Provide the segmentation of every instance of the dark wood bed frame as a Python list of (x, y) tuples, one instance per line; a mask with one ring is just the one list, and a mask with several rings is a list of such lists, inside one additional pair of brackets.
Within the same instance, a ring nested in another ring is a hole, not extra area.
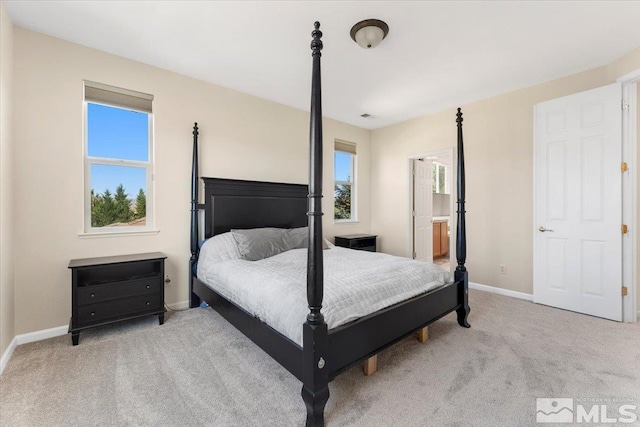
[[(458, 143), (456, 266), (454, 283), (399, 303), (329, 331), (322, 315), (323, 285), (322, 213), (321, 209), (323, 165), (320, 58), (323, 45), (321, 40), (322, 34), (316, 21), (311, 44), (313, 62), (310, 135), (310, 185), (248, 181), (212, 178), (203, 178), (205, 189), (205, 204), (198, 204), (198, 124), (193, 129), (192, 196), (191, 211), (190, 307), (198, 307), (202, 299), (302, 382), (302, 396), (307, 409), (306, 426), (324, 426), (324, 408), (329, 396), (328, 384), (335, 376), (356, 365), (440, 318), (454, 311), (461, 326), (468, 327), (467, 318), (470, 311), (468, 303), (468, 273), (465, 267), (466, 251), (465, 208), (465, 177), (461, 109), (457, 111)], [(309, 313), (303, 327), (303, 348), (299, 345), (209, 288), (196, 277), (196, 265), (198, 257), (198, 212), (203, 208), (205, 212), (205, 238), (235, 229), (267, 227), (289, 228), (309, 226), (309, 238), (307, 277), (307, 294)]]

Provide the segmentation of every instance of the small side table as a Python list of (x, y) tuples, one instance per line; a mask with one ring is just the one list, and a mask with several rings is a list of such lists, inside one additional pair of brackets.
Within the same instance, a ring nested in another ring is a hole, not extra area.
[(373, 252), (376, 252), (377, 248), (377, 235), (359, 234), (353, 234), (351, 235), (335, 236), (335, 245), (338, 246), (357, 250), (361, 250)]
[(72, 313), (69, 330), (72, 335), (73, 345), (78, 345), (80, 331), (91, 328), (148, 315), (158, 315), (160, 325), (164, 324), (164, 264), (166, 256), (160, 252), (139, 254), (71, 260), (68, 266), (72, 273)]

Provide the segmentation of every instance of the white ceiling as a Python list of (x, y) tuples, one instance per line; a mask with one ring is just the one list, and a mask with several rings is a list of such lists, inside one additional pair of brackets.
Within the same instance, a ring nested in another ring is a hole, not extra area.
[[(386, 1), (285, 2), (123, 1), (7, 1), (5, 5), (15, 25), (47, 34), (305, 110), (309, 107), (311, 60), (309, 45), (314, 21), (320, 20), (324, 34), (323, 67), (323, 109), (326, 116), (363, 127), (373, 129), (606, 64), (640, 45), (640, 2), (519, 2), (408, 2)], [(385, 20), (390, 28), (389, 36), (375, 49), (363, 50), (350, 39), (349, 30), (353, 24), (368, 17)], [(372, 117), (365, 119), (359, 116), (368, 112)]]

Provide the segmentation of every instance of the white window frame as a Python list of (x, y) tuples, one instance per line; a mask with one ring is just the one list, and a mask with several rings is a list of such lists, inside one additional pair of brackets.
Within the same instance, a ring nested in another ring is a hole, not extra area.
[(437, 191), (440, 187), (439, 182), (440, 177), (437, 169), (441, 166), (444, 167), (444, 171), (445, 188), (444, 193), (438, 193), (436, 190), (435, 194), (451, 194), (449, 174), (450, 174), (450, 166), (441, 162), (433, 161), (433, 166), (436, 167), (436, 176), (435, 187)]
[[(356, 178), (357, 174), (356, 169), (357, 162), (356, 159), (357, 153), (352, 153), (340, 150), (334, 149), (334, 190), (333, 205), (334, 223), (345, 223), (358, 222), (357, 215)], [(335, 187), (338, 185), (351, 185), (351, 218), (347, 219), (339, 219), (335, 218)], [(335, 180), (335, 153), (338, 152), (349, 155), (351, 159), (351, 181)]]
[[(154, 200), (153, 193), (153, 113), (145, 111), (138, 111), (130, 108), (93, 101), (84, 101), (84, 204), (84, 233), (89, 234), (115, 234), (146, 233), (151, 231), (155, 231), (154, 227), (153, 202)], [(91, 227), (91, 165), (131, 166), (145, 169), (146, 181), (146, 188), (145, 192), (146, 200), (146, 226)], [(88, 103), (99, 105), (147, 114), (148, 118), (148, 162), (111, 158), (89, 156), (88, 121)]]

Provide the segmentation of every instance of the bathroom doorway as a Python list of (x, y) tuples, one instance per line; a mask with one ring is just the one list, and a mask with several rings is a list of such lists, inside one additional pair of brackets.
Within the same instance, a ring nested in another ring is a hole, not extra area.
[[(412, 158), (413, 192), (412, 190), (413, 255), (414, 259), (432, 262), (449, 271), (451, 270), (450, 258), (452, 211), (453, 201), (451, 197), (452, 179), (452, 168), (453, 150), (447, 149), (428, 153), (422, 156), (416, 156)], [(429, 224), (423, 224), (426, 220)]]

